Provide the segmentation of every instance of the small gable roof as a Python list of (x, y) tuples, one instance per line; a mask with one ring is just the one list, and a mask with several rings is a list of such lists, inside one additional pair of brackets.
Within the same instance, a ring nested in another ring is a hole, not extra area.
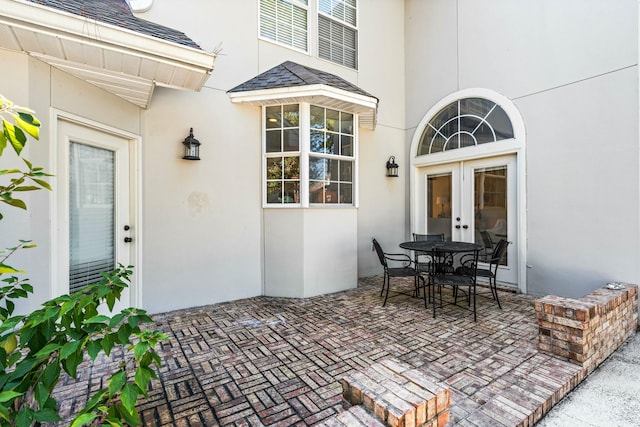
[(290, 61), (286, 61), (231, 89), (227, 92), (233, 102), (250, 104), (259, 106), (273, 104), (299, 102), (308, 102), (327, 107), (356, 113), (360, 114), (360, 126), (372, 129), (375, 127), (378, 99), (357, 86), (338, 76), (330, 73), (312, 68)]
[(153, 22), (141, 19), (135, 16), (126, 0), (26, 0), (30, 2), (49, 7), (97, 21), (106, 23), (153, 37), (197, 49), (201, 47), (182, 32)]
[(216, 55), (203, 50), (183, 32), (135, 17), (126, 0), (14, 0), (0, 2), (0, 48), (27, 53), (31, 56), (143, 108), (149, 108), (155, 86), (198, 91), (203, 87), (214, 68)]

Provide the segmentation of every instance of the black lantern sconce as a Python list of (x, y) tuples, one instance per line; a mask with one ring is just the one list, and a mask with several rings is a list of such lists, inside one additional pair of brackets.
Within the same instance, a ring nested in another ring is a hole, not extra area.
[(190, 160), (200, 160), (199, 153), (199, 147), (201, 144), (198, 140), (194, 138), (193, 132), (193, 128), (190, 128), (190, 132), (189, 136), (185, 138), (183, 142), (184, 148), (184, 154), (183, 159)]
[(395, 162), (395, 156), (391, 156), (387, 162), (386, 165), (387, 172), (386, 176), (389, 177), (398, 177), (398, 170), (399, 166)]

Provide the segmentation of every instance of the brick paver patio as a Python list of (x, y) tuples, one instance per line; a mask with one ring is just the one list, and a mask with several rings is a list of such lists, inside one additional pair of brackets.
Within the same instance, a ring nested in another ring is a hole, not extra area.
[[(451, 425), (472, 426), (531, 425), (580, 382), (584, 375), (579, 367), (538, 352), (536, 348), (537, 332), (533, 297), (501, 292), (502, 311), (493, 300), (479, 298), (478, 322), (474, 324), (472, 313), (450, 306), (439, 309), (435, 320), (420, 300), (407, 297), (392, 297), (384, 308), (379, 294), (381, 277), (361, 279), (357, 289), (308, 299), (291, 299), (260, 297), (155, 315), (156, 326), (170, 336), (159, 351), (164, 361), (158, 380), (153, 382), (149, 397), (138, 404), (145, 426), (266, 426), (313, 425), (342, 411), (340, 377), (386, 358), (392, 357), (422, 370), (451, 389)], [(83, 368), (77, 382), (65, 381), (58, 389), (65, 414), (78, 410), (90, 390), (95, 390), (117, 362), (118, 353), (114, 352), (111, 359), (103, 358), (97, 364)]]

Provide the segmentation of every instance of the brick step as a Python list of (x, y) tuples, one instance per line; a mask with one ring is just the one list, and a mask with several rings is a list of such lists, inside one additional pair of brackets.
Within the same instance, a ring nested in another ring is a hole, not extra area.
[(388, 359), (372, 365), (365, 369), (351, 374), (341, 380), (343, 391), (343, 406), (347, 409), (360, 405), (365, 409), (376, 416), (383, 425), (394, 427), (418, 427), (422, 426), (437, 427), (444, 427), (449, 421), (450, 394), (449, 388), (439, 384), (420, 370), (411, 367), (394, 359)]
[(362, 406), (353, 406), (345, 411), (340, 413), (334, 417), (325, 420), (319, 424), (319, 427), (360, 427), (364, 426), (369, 427), (385, 427), (385, 425), (372, 413), (368, 411)]

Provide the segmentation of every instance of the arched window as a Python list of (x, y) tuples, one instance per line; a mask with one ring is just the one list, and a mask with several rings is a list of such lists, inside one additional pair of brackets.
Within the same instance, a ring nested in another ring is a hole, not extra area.
[(513, 138), (514, 134), (513, 127), (509, 118), (504, 110), (494, 102), (483, 98), (464, 98), (453, 102), (439, 111), (428, 123), (418, 145), (417, 156), (424, 155), (483, 144)]

